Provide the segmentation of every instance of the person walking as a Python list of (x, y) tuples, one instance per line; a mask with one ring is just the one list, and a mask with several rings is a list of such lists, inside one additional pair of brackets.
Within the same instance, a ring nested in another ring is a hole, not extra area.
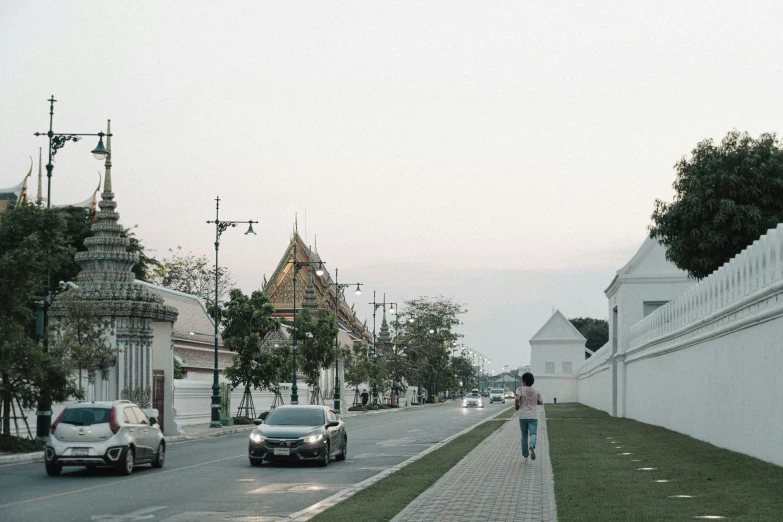
[(532, 386), (534, 382), (534, 377), (531, 372), (527, 372), (522, 375), (522, 385), (515, 391), (515, 407), (517, 411), (514, 415), (519, 421), (521, 433), (521, 444), (523, 457), (526, 461), (529, 455), (532, 461), (536, 459), (535, 449), (537, 436), (537, 405), (544, 405), (540, 393)]
[(366, 389), (364, 389), (362, 394), (360, 395), (363, 409), (366, 413), (367, 409), (367, 405), (369, 400), (369, 395)]

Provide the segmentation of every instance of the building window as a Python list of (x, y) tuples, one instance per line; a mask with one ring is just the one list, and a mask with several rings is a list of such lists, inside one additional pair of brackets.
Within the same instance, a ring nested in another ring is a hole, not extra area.
[(643, 317), (645, 317), (654, 311), (658, 308), (669, 302), (667, 301), (644, 301), (643, 304)]
[(567, 374), (571, 374), (572, 372), (572, 362), (563, 362), (562, 365), (562, 373)]
[(553, 362), (546, 362), (545, 365), (545, 373), (550, 374), (556, 373), (555, 372), (555, 363)]

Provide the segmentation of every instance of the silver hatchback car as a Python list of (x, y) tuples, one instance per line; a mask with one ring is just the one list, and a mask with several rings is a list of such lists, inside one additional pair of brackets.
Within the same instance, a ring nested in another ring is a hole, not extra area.
[(150, 418), (139, 406), (128, 401), (84, 402), (67, 406), (56, 419), (52, 425), (45, 449), (45, 467), (48, 475), (59, 476), (63, 466), (84, 466), (90, 468), (101, 466), (117, 467), (122, 475), (130, 475), (137, 464), (149, 463), (156, 468), (162, 467), (165, 459), (165, 439), (154, 417)]

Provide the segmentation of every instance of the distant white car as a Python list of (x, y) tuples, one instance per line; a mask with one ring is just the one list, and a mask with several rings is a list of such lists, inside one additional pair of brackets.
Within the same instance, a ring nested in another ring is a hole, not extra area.
[(476, 407), (483, 408), (484, 404), (479, 392), (474, 391), (466, 396), (463, 400), (463, 407)]
[(165, 439), (154, 417), (150, 418), (139, 406), (128, 401), (122, 400), (111, 402), (85, 402), (67, 406), (56, 419), (52, 425), (45, 449), (45, 467), (48, 475), (59, 476), (63, 466), (83, 466), (89, 468), (104, 466), (116, 467), (124, 475), (130, 475), (137, 464), (148, 463), (157, 468), (163, 467), (165, 457)]
[(504, 389), (490, 389), (490, 403), (499, 402), (505, 404)]

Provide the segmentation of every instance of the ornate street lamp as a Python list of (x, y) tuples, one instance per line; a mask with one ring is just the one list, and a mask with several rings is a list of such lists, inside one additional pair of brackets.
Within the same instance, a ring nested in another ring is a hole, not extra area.
[(298, 391), (296, 371), (297, 371), (296, 361), (297, 353), (296, 308), (296, 281), (298, 271), (307, 266), (317, 266), (315, 272), (319, 277), (324, 274), (323, 261), (297, 261), (297, 243), (294, 242), (293, 260), (288, 263), (292, 263), (294, 271), (293, 276), (293, 342), (292, 379), (291, 396), (290, 405), (298, 405)]
[[(47, 171), (47, 209), (51, 209), (51, 179), (54, 166), (52, 161), (58, 149), (62, 148), (67, 141), (77, 142), (84, 136), (99, 136), (99, 144), (92, 152), (97, 159), (103, 160), (109, 155), (109, 151), (104, 146), (102, 138), (112, 136), (110, 131), (93, 134), (75, 133), (54, 133), (53, 128), (53, 105), (55, 101), (53, 94), (49, 100), (50, 104), (50, 124), (48, 132), (44, 133), (35, 132), (34, 136), (47, 136), (49, 140)], [(51, 289), (51, 275), (48, 269), (45, 293), (42, 301), (39, 305), (36, 332), (37, 342), (43, 342), (43, 351), (48, 353), (48, 337), (46, 333), (48, 325), (48, 311), (54, 296)], [(51, 402), (46, 391), (42, 390), (38, 401), (36, 429), (36, 438), (41, 441), (49, 435), (51, 423)]]
[[(378, 308), (383, 307), (386, 311), (386, 306), (392, 304), (384, 302), (386, 301), (380, 303), (376, 302), (376, 292), (374, 289), (373, 294), (373, 302), (367, 303), (373, 305), (373, 358), (374, 362), (377, 362), (376, 337), (376, 313)], [(378, 405), (378, 401), (377, 382), (372, 382), (373, 405)]]
[(207, 221), (208, 224), (215, 224), (215, 289), (214, 312), (214, 361), (212, 394), (211, 407), (211, 419), (210, 428), (218, 428), (222, 427), (220, 416), (221, 403), (220, 398), (219, 370), (218, 363), (218, 343), (219, 321), (219, 305), (218, 301), (219, 291), (219, 252), (220, 238), (223, 232), (230, 227), (234, 227), (238, 224), (249, 224), (249, 228), (244, 235), (256, 235), (252, 227), (252, 223), (258, 223), (258, 221), (221, 221), (219, 218), (219, 206), (220, 198), (216, 196), (216, 219), (213, 221)]
[(344, 284), (338, 283), (338, 269), (335, 267), (335, 281), (333, 285), (335, 288), (335, 311), (338, 329), (338, 334), (335, 338), (335, 346), (338, 350), (337, 358), (335, 368), (335, 381), (333, 398), (334, 400), (334, 410), (339, 413), (341, 413), (341, 400), (340, 391), (339, 368), (339, 362), (340, 358), (339, 349), (339, 299), (340, 291), (345, 288), (356, 285), (355, 293), (358, 297), (362, 293), (361, 289), (362, 283), (356, 283)]

